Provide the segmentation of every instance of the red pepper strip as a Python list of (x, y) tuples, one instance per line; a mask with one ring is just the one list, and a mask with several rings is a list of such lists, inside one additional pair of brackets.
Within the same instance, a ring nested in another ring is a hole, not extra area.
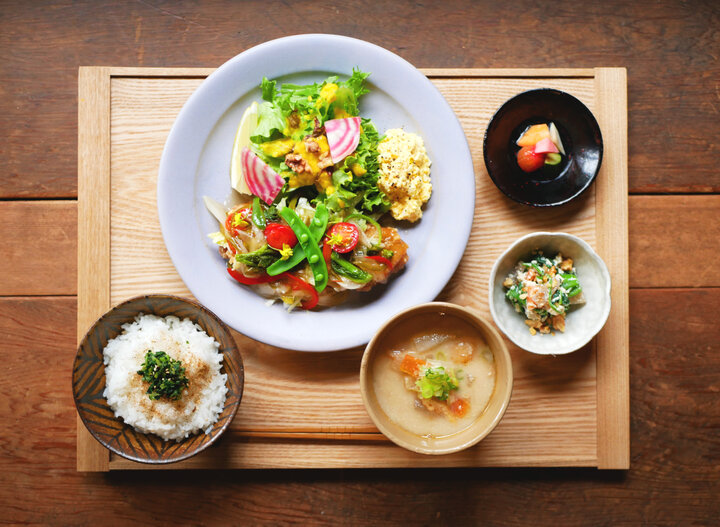
[(315, 307), (319, 300), (318, 294), (313, 286), (301, 279), (287, 272), (275, 276), (271, 276), (264, 274), (257, 277), (248, 277), (230, 268), (227, 268), (229, 274), (238, 282), (247, 285), (253, 285), (274, 282), (284, 278), (290, 280), (292, 289), (298, 291), (302, 291), (310, 295), (310, 299), (300, 303), (303, 309), (311, 309)]
[(293, 290), (305, 292), (310, 295), (310, 299), (305, 301), (301, 302), (301, 308), (308, 310), (314, 308), (318, 303), (319, 299), (318, 294), (314, 287), (308, 283), (292, 274), (285, 272), (273, 278), (280, 278), (280, 277), (288, 279)]
[(384, 257), (379, 255), (374, 255), (370, 256), (366, 256), (366, 258), (372, 259), (378, 262), (383, 264), (387, 267), (389, 271), (392, 271), (393, 266), (392, 265), (391, 261)]
[(230, 276), (240, 283), (246, 285), (253, 285), (272, 282), (279, 280), (283, 275), (274, 276), (270, 276), (264, 273), (256, 277), (248, 277), (228, 267), (227, 269)]
[(226, 238), (226, 241), (228, 245), (230, 251), (232, 255), (236, 255), (238, 251), (237, 250), (237, 249), (232, 241)]
[(331, 257), (332, 249), (328, 243), (324, 243), (322, 251), (324, 260), (325, 260), (328, 270), (329, 272), (331, 268)]

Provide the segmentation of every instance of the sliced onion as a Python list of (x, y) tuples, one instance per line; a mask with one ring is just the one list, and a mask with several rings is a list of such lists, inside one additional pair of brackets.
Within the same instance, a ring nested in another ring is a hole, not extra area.
[(221, 226), (224, 226), (227, 217), (228, 211), (223, 205), (214, 199), (208, 196), (204, 196), (203, 199), (205, 205), (209, 212), (214, 216)]
[(273, 170), (256, 155), (246, 147), (241, 151), (241, 157), (243, 172), (247, 186), (253, 194), (260, 197), (263, 201), (269, 205), (272, 203), (284, 185), (284, 179)]
[(368, 285), (365, 283), (358, 283), (332, 272), (330, 275), (330, 279), (333, 283), (331, 284), (333, 288), (337, 291), (350, 290), (355, 290), (360, 289)]
[(353, 117), (351, 118), (335, 119), (326, 121), (324, 125), (327, 137), (333, 163), (337, 163), (354, 152), (358, 145), (360, 137), (360, 125), (361, 121), (360, 117)]

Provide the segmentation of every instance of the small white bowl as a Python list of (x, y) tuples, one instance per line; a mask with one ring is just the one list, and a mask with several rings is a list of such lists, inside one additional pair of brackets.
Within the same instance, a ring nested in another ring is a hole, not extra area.
[[(515, 241), (496, 261), (491, 271), (489, 283), (489, 305), (491, 314), (499, 329), (514, 343), (521, 348), (532, 353), (547, 355), (560, 355), (570, 353), (584, 346), (602, 329), (608, 318), (611, 306), (611, 281), (608, 269), (603, 261), (584, 240), (566, 233), (536, 232), (524, 236)], [(515, 267), (518, 261), (527, 259), (535, 250), (542, 250), (546, 256), (551, 257), (560, 252), (566, 257), (572, 258), (586, 301), (584, 305), (573, 306), (566, 316), (566, 329), (564, 333), (557, 331), (553, 334), (531, 334), (526, 323), (523, 314), (516, 312), (512, 304), (505, 298), (506, 288), (501, 284)]]

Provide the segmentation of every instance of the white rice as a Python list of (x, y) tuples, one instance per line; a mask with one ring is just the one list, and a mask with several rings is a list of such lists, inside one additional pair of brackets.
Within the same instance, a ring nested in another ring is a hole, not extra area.
[[(140, 313), (134, 322), (122, 325), (124, 333), (109, 341), (103, 352), (106, 377), (106, 386), (103, 394), (116, 416), (143, 433), (153, 433), (167, 440), (173, 439), (179, 441), (202, 430), (208, 433), (222, 411), (227, 393), (226, 380), (228, 375), (220, 373), (223, 357), (218, 350), (220, 344), (190, 320), (169, 316), (165, 318)], [(147, 350), (166, 352), (171, 358), (182, 361), (189, 383), (179, 400), (173, 401), (163, 397), (153, 401), (146, 393), (148, 385), (137, 372), (141, 369)]]

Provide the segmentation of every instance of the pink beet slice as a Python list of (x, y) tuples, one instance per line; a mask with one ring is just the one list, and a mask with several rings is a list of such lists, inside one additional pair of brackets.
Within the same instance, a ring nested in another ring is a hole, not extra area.
[(360, 117), (353, 117), (351, 118), (335, 119), (326, 121), (324, 125), (327, 137), (333, 163), (337, 163), (355, 151), (359, 142), (360, 136), (360, 125), (361, 121)]
[(541, 154), (544, 153), (559, 153), (558, 149), (551, 139), (548, 137), (537, 142), (534, 148), (535, 153)]
[(255, 195), (259, 197), (266, 203), (270, 205), (283, 187), (284, 181), (282, 177), (274, 171), (255, 154), (246, 147), (241, 151), (241, 161), (244, 178), (249, 190)]

